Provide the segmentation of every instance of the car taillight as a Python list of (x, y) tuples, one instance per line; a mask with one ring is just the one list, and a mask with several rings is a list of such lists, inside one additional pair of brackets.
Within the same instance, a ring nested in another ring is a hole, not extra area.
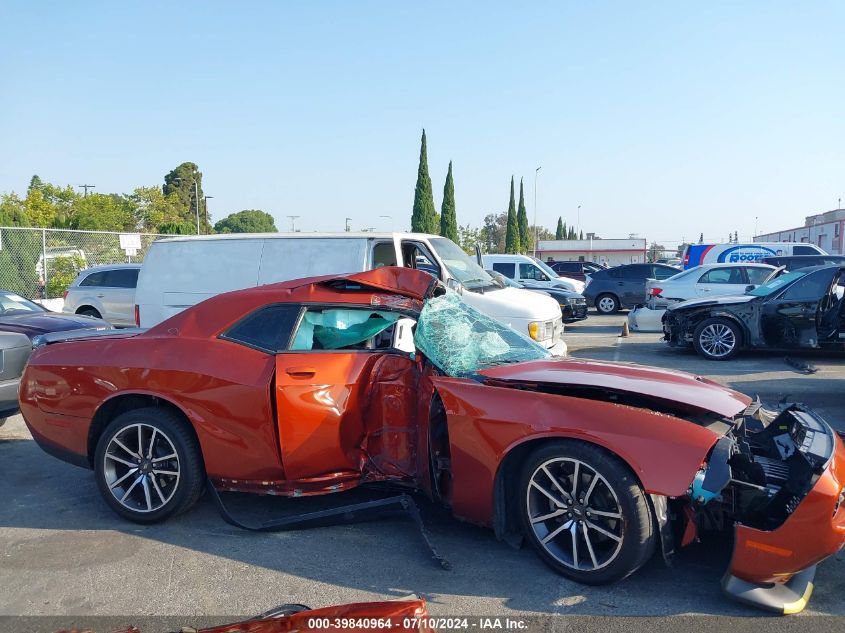
[(68, 290), (66, 288), (63, 293), (63, 300), (66, 300), (68, 294)]
[(140, 316), (139, 305), (135, 303), (134, 308), (134, 317), (135, 323), (137, 327), (140, 327)]
[(689, 254), (685, 254), (683, 260), (683, 264), (685, 269), (688, 266), (689, 262)]
[(659, 296), (662, 291), (662, 288), (653, 287), (649, 289), (649, 294), (652, 296)]

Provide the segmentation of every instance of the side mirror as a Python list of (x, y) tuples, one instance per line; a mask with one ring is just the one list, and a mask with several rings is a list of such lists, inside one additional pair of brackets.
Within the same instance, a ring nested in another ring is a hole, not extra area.
[(753, 284), (749, 284), (751, 285), (746, 286), (745, 291), (748, 292), (749, 292), (755, 289), (757, 286)]
[(464, 290), (464, 286), (457, 279), (451, 278), (447, 280), (447, 287), (455, 291), (462, 296)]

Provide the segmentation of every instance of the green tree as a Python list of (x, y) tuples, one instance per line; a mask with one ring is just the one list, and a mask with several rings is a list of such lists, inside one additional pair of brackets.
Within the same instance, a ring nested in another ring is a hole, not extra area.
[(77, 255), (72, 255), (68, 256), (58, 256), (49, 261), (48, 270), (48, 277), (46, 289), (46, 298), (55, 298), (62, 297), (64, 292), (78, 275), (79, 271), (86, 267), (86, 263), (84, 259)]
[(524, 199), (523, 179), (521, 177), (520, 184), (519, 201), (518, 205), (517, 218), (520, 240), (520, 247), (523, 252), (527, 253), (533, 248), (533, 239), (530, 233), (526, 209)]
[(505, 253), (519, 253), (521, 249), (520, 237), (517, 216), (514, 189), (514, 180), (512, 175), (510, 187), (510, 198), (507, 216), (507, 224), (505, 244)]
[(131, 231), (137, 230), (133, 203), (129, 197), (116, 194), (103, 194), (93, 193), (86, 196), (80, 197), (74, 206), (74, 211), (71, 217), (71, 225), (66, 228), (76, 228), (84, 230)]
[(555, 240), (563, 240), (565, 233), (565, 225), (562, 220), (562, 217), (559, 217), (555, 234)]
[(425, 130), (423, 129), (422, 134), (418, 172), (411, 222), (411, 231), (433, 234), (439, 233), (439, 228), (434, 204), (431, 180), (429, 174), (427, 159), (427, 144)]
[(479, 233), (479, 235), (487, 253), (501, 253), (505, 252), (505, 241), (507, 226), (507, 212), (503, 212), (496, 214), (489, 214), (485, 216), (483, 225)]
[(582, 230), (578, 239), (580, 240), (584, 240), (584, 234)]
[(129, 197), (131, 203), (134, 222), (138, 229), (147, 232), (158, 232), (160, 226), (169, 223), (182, 223), (181, 209), (176, 192), (166, 197), (160, 187), (137, 187)]
[(455, 242), (468, 254), (474, 258), (476, 244), (482, 245), (482, 252), (484, 252), (484, 245), (481, 234), (483, 229), (477, 229), (468, 224), (465, 226), (460, 226), (458, 229), (458, 238)]
[(457, 222), (452, 164), (450, 160), (444, 188), (440, 219), (440, 235), (448, 238), (458, 244), (460, 239)]
[(244, 210), (231, 214), (219, 221), (213, 226), (216, 233), (274, 233), (279, 231), (275, 225), (273, 216), (263, 211), (262, 210)]
[[(193, 222), (196, 230), (197, 214), (202, 218), (203, 214), (202, 202), (204, 198), (204, 193), (202, 187), (202, 174), (195, 163), (184, 162), (164, 176), (163, 194), (166, 198), (174, 194), (181, 210), (180, 221), (184, 223)], [(201, 229), (202, 232), (209, 232), (210, 227), (205, 219), (201, 219), (201, 223), (205, 225), (205, 230)]]

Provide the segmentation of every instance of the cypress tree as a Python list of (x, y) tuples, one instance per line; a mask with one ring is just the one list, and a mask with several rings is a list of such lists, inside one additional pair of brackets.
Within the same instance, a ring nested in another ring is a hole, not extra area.
[(532, 242), (530, 232), (524, 198), (523, 181), (521, 177), (520, 186), (519, 202), (518, 206), (517, 219), (519, 230), (521, 250), (527, 253), (532, 249)]
[(454, 193), (454, 185), (452, 167), (452, 161), (450, 161), (444, 188), (440, 219), (440, 235), (448, 238), (454, 242), (459, 243), (458, 227), (456, 217), (456, 213)]
[(578, 239), (580, 240), (584, 240), (584, 234), (582, 230)]
[(560, 240), (564, 239), (565, 231), (565, 226), (562, 220), (562, 217), (559, 216), (555, 236), (555, 240)]
[(514, 180), (512, 175), (510, 190), (510, 198), (507, 217), (505, 248), (505, 253), (517, 253), (521, 250), (520, 239), (515, 200), (514, 189)]
[(432, 233), (436, 234), (439, 228), (436, 224), (436, 213), (434, 205), (431, 180), (429, 174), (427, 159), (427, 146), (425, 130), (423, 128), (421, 140), (420, 156), (411, 223), (412, 232)]

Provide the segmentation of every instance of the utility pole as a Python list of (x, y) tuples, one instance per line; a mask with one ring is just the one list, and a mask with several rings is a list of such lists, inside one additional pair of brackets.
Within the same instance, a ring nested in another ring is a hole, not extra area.
[(204, 195), (204, 201), (205, 221), (207, 226), (209, 223), (208, 204), (207, 200), (213, 198), (213, 196)]
[(345, 232), (350, 232), (350, 221), (353, 219), (349, 217), (346, 217), (345, 220)]
[(302, 216), (296, 215), (289, 215), (285, 217), (288, 217), (291, 221), (291, 232), (295, 232), (295, 220), (301, 217)]
[[(577, 205), (577, 229), (579, 236), (580, 234), (580, 211), (581, 205)], [(576, 236), (576, 239), (578, 239), (578, 236)]]
[(537, 187), (538, 173), (542, 166), (538, 166), (535, 170), (534, 189), (534, 230), (535, 234), (534, 239), (534, 245), (533, 254), (536, 259), (537, 255), (538, 232), (537, 217)]
[(91, 189), (95, 188), (95, 186), (90, 184), (81, 184), (83, 185), (78, 185), (79, 188), (83, 188), (84, 190), (84, 197), (87, 197), (88, 193), (88, 190)]

